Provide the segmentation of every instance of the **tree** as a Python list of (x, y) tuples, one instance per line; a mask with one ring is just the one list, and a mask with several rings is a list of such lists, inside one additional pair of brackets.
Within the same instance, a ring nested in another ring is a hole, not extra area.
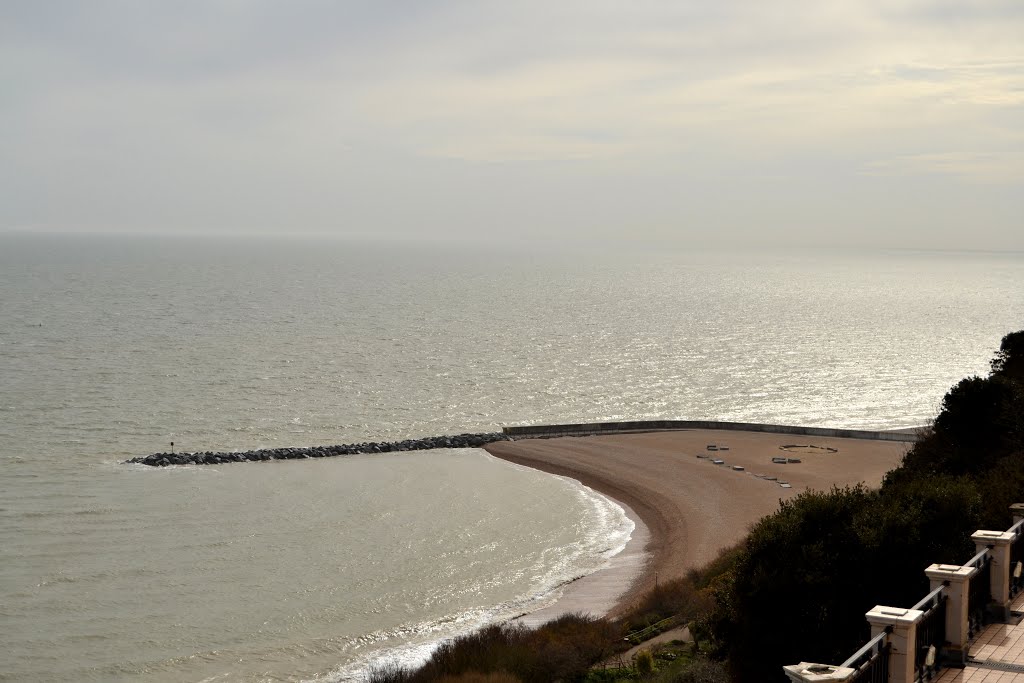
[[(841, 661), (847, 644), (862, 636), (864, 599), (860, 598), (863, 573), (850, 554), (859, 546), (853, 519), (868, 507), (875, 494), (860, 486), (826, 492), (807, 492), (781, 504), (779, 511), (754, 525), (730, 582), (722, 583), (709, 625), (718, 654), (727, 656), (735, 678), (742, 683), (780, 680), (782, 665), (798, 661)], [(858, 595), (851, 605), (850, 595)]]
[(1005, 335), (1001, 342), (1000, 348), (995, 357), (991, 362), (992, 374), (1016, 381), (1024, 381), (1024, 330)]
[(987, 378), (971, 377), (958, 382), (944, 397), (941, 412), (936, 418), (931, 434), (917, 443), (904, 459), (902, 467), (886, 476), (886, 484), (922, 475), (946, 474), (980, 476), (1010, 454), (1024, 450), (1024, 331), (1008, 334), (1003, 338), (1000, 349), (991, 363), (992, 373)]

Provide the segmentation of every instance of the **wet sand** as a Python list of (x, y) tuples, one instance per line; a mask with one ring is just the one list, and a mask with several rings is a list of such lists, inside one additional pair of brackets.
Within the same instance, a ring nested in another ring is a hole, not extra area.
[[(549, 617), (567, 611), (587, 611), (602, 615), (613, 604), (612, 614), (629, 606), (639, 595), (655, 586), (655, 581), (676, 578), (714, 558), (720, 550), (741, 540), (754, 522), (777, 509), (780, 502), (808, 489), (826, 490), (832, 486), (860, 483), (877, 488), (886, 472), (896, 467), (911, 443), (715, 430), (691, 430), (635, 434), (524, 440), (490, 443), (485, 449), (496, 457), (551, 473), (570, 477), (624, 504), (644, 523), (646, 563), (634, 561), (625, 575), (621, 570), (616, 580), (602, 583), (601, 572), (571, 585), (557, 605), (544, 611)], [(781, 445), (809, 445), (833, 448), (838, 452), (784, 452)], [(799, 464), (774, 464), (772, 457), (800, 458)], [(637, 558), (637, 543), (632, 542), (625, 552)], [(728, 451), (707, 451), (707, 445), (728, 446)], [(778, 482), (757, 478), (755, 474), (778, 477)], [(726, 465), (713, 465), (710, 458), (721, 458)], [(781, 488), (779, 481), (787, 481), (793, 488)], [(744, 467), (744, 471), (732, 470), (733, 465)]]

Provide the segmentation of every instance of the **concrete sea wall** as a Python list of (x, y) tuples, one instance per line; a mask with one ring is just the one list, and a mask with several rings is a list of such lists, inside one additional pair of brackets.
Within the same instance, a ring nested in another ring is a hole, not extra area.
[(755, 423), (679, 420), (651, 420), (647, 421), (634, 421), (505, 427), (502, 432), (513, 439), (534, 438), (549, 438), (563, 436), (585, 436), (639, 432), (675, 430), (721, 430), (776, 433), (809, 436), (866, 439), (902, 442), (916, 442), (919, 437), (915, 431), (882, 431), (779, 425)]

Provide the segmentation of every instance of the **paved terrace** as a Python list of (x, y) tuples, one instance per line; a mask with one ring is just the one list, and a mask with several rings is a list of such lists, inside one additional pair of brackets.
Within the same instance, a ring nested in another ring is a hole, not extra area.
[[(985, 628), (977, 639), (970, 645), (968, 663), (964, 669), (944, 669), (936, 683), (1024, 683), (1024, 622), (1017, 624), (993, 624)], [(1011, 610), (1016, 613), (1024, 612), (1024, 592), (1012, 602)]]

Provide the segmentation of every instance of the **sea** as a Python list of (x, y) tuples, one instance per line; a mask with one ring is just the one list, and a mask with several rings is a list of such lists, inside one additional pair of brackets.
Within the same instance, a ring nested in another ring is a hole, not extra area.
[(945, 392), (962, 377), (985, 373), (1003, 334), (1024, 328), (1024, 253), (846, 249), (711, 249), (665, 245), (393, 243), (322, 238), (159, 236), (3, 233), (0, 247), (0, 681), (319, 681), (363, 681), (372, 665), (420, 662), (439, 641), (550, 605), (569, 581), (601, 569), (625, 546), (635, 528), (620, 505), (574, 482), (503, 462), (476, 448), (163, 469), (123, 464), (130, 457), (171, 449), (197, 451), (339, 444), (496, 430), (509, 425), (630, 419), (709, 419), (879, 429), (925, 426), (938, 412)]

